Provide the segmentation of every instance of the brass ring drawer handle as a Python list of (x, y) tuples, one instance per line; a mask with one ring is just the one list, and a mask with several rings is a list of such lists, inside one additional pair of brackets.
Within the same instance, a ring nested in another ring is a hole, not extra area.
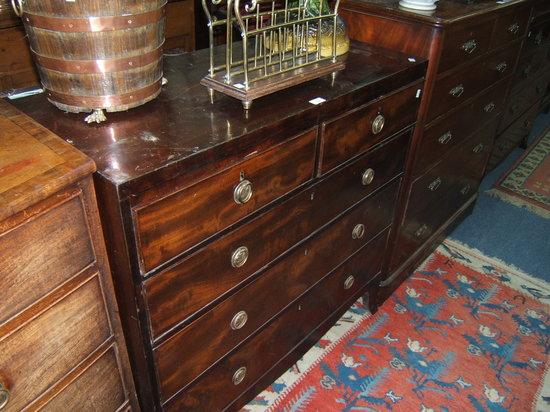
[(239, 204), (243, 204), (248, 202), (251, 198), (253, 193), (253, 189), (251, 181), (245, 179), (240, 182), (234, 189), (234, 199), (235, 203)]
[(449, 143), (452, 139), (452, 133), (449, 131), (448, 131), (442, 135), (438, 138), (438, 142), (443, 145)]
[(234, 315), (231, 321), (230, 325), (232, 330), (238, 330), (244, 327), (247, 322), (248, 318), (248, 314), (244, 311), (240, 311)]
[(454, 97), (459, 98), (463, 94), (465, 90), (463, 85), (461, 83), (450, 90), (449, 93), (451, 95)]
[(496, 107), (496, 106), (493, 102), (489, 102), (486, 106), (485, 105), (483, 110), (487, 113), (493, 112)]
[(231, 258), (231, 264), (234, 268), (238, 268), (243, 266), (247, 261), (249, 256), (249, 251), (247, 247), (245, 246), (240, 246), (232, 253)]
[(428, 226), (424, 224), (422, 226), (415, 231), (414, 236), (417, 238), (422, 238), (427, 231), (428, 231)]
[(442, 182), (441, 178), (438, 177), (428, 185), (428, 189), (431, 191), (436, 191), (440, 186)]
[(498, 71), (498, 72), (503, 73), (507, 70), (508, 66), (506, 62), (504, 61), (500, 63), (494, 68)]
[(246, 375), (247, 369), (246, 367), (242, 367), (236, 370), (232, 378), (232, 381), (234, 385), (238, 385), (244, 380)]
[(461, 49), (466, 52), (466, 53), (471, 54), (476, 50), (477, 46), (477, 42), (475, 39), (471, 39), (462, 44)]
[(461, 194), (463, 195), (467, 195), (470, 191), (471, 187), (470, 184), (466, 184), (461, 190)]
[(366, 186), (371, 184), (373, 182), (375, 175), (375, 173), (373, 169), (371, 168), (369, 168), (365, 170), (362, 175), (362, 185)]
[(1, 382), (0, 383), (0, 410), (6, 407), (10, 399), (10, 392), (5, 385)]
[(357, 224), (354, 228), (352, 232), (352, 238), (355, 239), (360, 239), (364, 236), (365, 232), (365, 228), (364, 224)]
[(344, 284), (344, 289), (346, 290), (350, 289), (353, 285), (355, 281), (355, 279), (353, 275), (350, 275), (345, 279)]
[(385, 118), (382, 114), (378, 114), (374, 119), (372, 122), (372, 130), (373, 134), (378, 134), (383, 130), (385, 123)]
[(508, 27), (508, 31), (513, 34), (515, 35), (519, 33), (520, 29), (520, 25), (517, 23), (513, 23)]
[(484, 147), (483, 143), (480, 143), (477, 145), (472, 149), (473, 153), (478, 154), (482, 152), (484, 148)]

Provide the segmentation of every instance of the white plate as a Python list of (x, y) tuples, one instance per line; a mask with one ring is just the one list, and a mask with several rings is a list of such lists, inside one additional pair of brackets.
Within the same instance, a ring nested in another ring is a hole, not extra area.
[(418, 5), (423, 6), (430, 6), (435, 4), (437, 0), (436, 1), (432, 0), (403, 0), (401, 1), (410, 4)]
[(429, 4), (421, 3), (423, 4), (413, 3), (407, 0), (401, 0), (399, 3), (400, 6), (413, 10), (431, 11), (436, 9), (436, 5), (434, 4)]

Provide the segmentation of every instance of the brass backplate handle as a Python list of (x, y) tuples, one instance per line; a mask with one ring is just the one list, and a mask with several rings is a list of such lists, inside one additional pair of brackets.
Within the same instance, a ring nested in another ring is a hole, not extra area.
[(6, 407), (10, 399), (10, 392), (5, 385), (1, 382), (0, 383), (0, 410)]
[(477, 145), (472, 149), (473, 153), (478, 154), (482, 152), (484, 148), (484, 147), (483, 143), (480, 143)]
[(246, 367), (242, 367), (236, 370), (232, 378), (232, 381), (234, 385), (238, 385), (244, 380), (246, 375), (247, 369)]
[(253, 193), (253, 189), (252, 184), (249, 180), (243, 179), (245, 180), (240, 181), (238, 185), (234, 188), (234, 199), (235, 203), (239, 204), (243, 204), (248, 202), (251, 198)]
[(476, 39), (471, 39), (462, 44), (461, 49), (466, 52), (466, 53), (471, 54), (475, 51), (477, 47), (477, 43)]
[(439, 177), (438, 177), (428, 185), (428, 189), (431, 191), (436, 191), (440, 186), (442, 182), (441, 178)]
[(487, 113), (493, 112), (496, 107), (496, 106), (492, 101), (485, 106), (484, 107), (484, 111)]
[(366, 186), (371, 184), (373, 182), (375, 175), (375, 173), (373, 169), (371, 168), (369, 168), (365, 170), (362, 175), (362, 185)]
[(503, 73), (507, 70), (508, 66), (506, 61), (503, 61), (495, 66), (495, 68), (498, 72)]
[(231, 264), (234, 268), (238, 268), (243, 266), (246, 262), (248, 259), (249, 255), (249, 251), (247, 247), (245, 246), (241, 246), (234, 250), (234, 251), (231, 256)]
[(508, 31), (513, 34), (518, 34), (520, 30), (520, 26), (517, 22), (512, 24), (508, 27)]
[(372, 130), (373, 134), (378, 134), (383, 130), (385, 123), (385, 117), (381, 114), (379, 113), (374, 119), (372, 122)]
[(449, 91), (449, 94), (457, 98), (461, 96), (464, 92), (465, 90), (463, 85), (461, 84), (460, 84), (456, 86)]
[(449, 143), (452, 139), (452, 133), (449, 131), (446, 132), (438, 138), (438, 142), (443, 145)]
[(248, 319), (248, 314), (244, 311), (240, 311), (234, 315), (231, 321), (230, 325), (232, 330), (238, 330), (244, 327)]

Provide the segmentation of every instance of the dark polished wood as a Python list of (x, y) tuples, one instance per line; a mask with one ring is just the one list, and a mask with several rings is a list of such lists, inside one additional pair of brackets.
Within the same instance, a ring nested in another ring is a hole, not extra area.
[[(208, 69), (208, 51), (167, 58), (164, 70), (169, 82), (158, 99), (129, 113), (113, 113), (105, 124), (88, 126), (76, 115), (59, 113), (45, 103), (44, 96), (33, 96), (13, 103), (94, 159), (98, 167), (96, 182), (119, 302), (142, 410), (190, 408), (209, 410), (245, 403), (275, 370), (282, 374), (296, 354), (304, 353), (313, 336), (358, 295), (371, 295), (374, 277), (380, 276), (414, 123), (423, 91), (421, 83), (428, 63), (423, 59), (353, 42), (344, 70), (257, 100), (247, 113), (235, 99), (216, 93), (211, 101), (207, 90), (198, 83)], [(241, 386), (232, 383), (234, 361), (263, 359), (251, 365)], [(365, 119), (346, 131), (350, 149), (339, 153), (335, 123), (343, 131), (358, 114)], [(252, 183), (252, 196), (241, 204), (235, 201), (235, 188), (246, 179)], [(281, 326), (290, 323), (281, 346), (264, 358), (263, 345), (283, 339)], [(301, 304), (319, 301), (324, 309), (303, 315)], [(383, 113), (387, 121), (373, 137), (373, 119)], [(244, 309), (248, 315), (232, 325), (234, 316)], [(327, 100), (318, 106), (309, 102), (317, 96)], [(217, 393), (211, 391), (220, 384), (228, 388)], [(375, 309), (375, 300), (369, 299), (369, 307)], [(229, 384), (224, 378), (230, 371)]]

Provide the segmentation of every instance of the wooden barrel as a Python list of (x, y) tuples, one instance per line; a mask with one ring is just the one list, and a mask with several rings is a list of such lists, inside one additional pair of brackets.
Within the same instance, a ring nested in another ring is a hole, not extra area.
[(141, 105), (155, 98), (160, 93), (162, 80), (162, 46), (164, 42), (165, 10), (166, 0), (75, 0), (23, 0), (22, 5), (22, 18), (43, 86), (49, 100), (60, 109), (72, 112), (90, 111), (96, 109), (105, 109), (109, 111), (120, 111)]

